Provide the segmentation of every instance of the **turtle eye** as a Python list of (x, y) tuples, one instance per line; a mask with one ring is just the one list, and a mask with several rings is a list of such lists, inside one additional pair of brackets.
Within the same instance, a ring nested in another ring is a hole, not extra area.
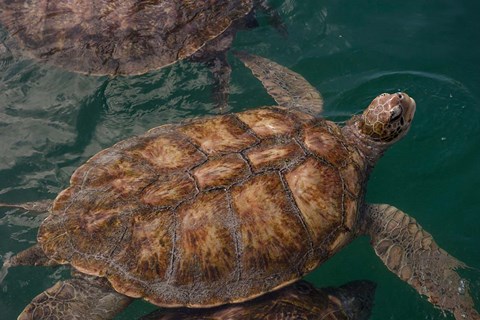
[(310, 295), (313, 290), (312, 286), (307, 283), (303, 281), (302, 281), (295, 283), (296, 290), (301, 294), (308, 295), (309, 293)]
[(390, 117), (390, 121), (392, 122), (398, 120), (401, 116), (403, 111), (401, 106), (399, 105), (398, 105), (393, 108), (392, 108)]

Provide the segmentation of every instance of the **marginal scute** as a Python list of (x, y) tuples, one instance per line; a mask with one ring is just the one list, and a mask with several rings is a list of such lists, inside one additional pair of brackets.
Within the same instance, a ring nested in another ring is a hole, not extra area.
[(85, 182), (85, 178), (89, 176), (89, 171), (92, 169), (93, 163), (102, 165), (111, 163), (120, 162), (124, 155), (123, 155), (112, 148), (108, 148), (100, 151), (91, 158), (84, 164), (75, 170), (70, 179), (70, 185), (78, 184), (82, 184)]
[(225, 188), (229, 187), (233, 184), (245, 178), (250, 174), (248, 165), (242, 157), (238, 154), (230, 154), (222, 156), (210, 160), (193, 170), (193, 174), (197, 180), (201, 190), (212, 188), (224, 187)]
[(248, 110), (236, 115), (253, 130), (258, 137), (265, 138), (271, 137), (277, 135), (281, 135), (290, 134), (296, 130), (296, 124), (293, 118), (288, 116), (288, 114), (280, 112), (280, 109), (276, 108), (261, 108), (263, 109)]
[(238, 152), (246, 148), (256, 142), (256, 138), (246, 130), (236, 118), (234, 115), (226, 115), (194, 121), (179, 128), (178, 130), (189, 137), (191, 139), (207, 154), (220, 154), (232, 152)]
[(69, 205), (74, 197), (76, 196), (76, 193), (81, 189), (79, 188), (81, 187), (73, 185), (69, 187), (60, 192), (55, 199), (53, 203), (51, 211), (51, 215), (57, 215), (62, 214)]

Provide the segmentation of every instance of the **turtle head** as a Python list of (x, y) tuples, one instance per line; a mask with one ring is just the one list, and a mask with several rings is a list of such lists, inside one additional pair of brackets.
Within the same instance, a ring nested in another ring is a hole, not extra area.
[(410, 97), (405, 93), (395, 93), (391, 94), (383, 93), (374, 99), (358, 120), (357, 127), (361, 136), (368, 140), (377, 142), (383, 144), (389, 145), (401, 139), (408, 131), (415, 112), (416, 106), (414, 99)]
[(395, 93), (391, 94), (383, 93), (375, 98), (361, 115), (352, 118), (343, 129), (347, 139), (357, 146), (367, 160), (369, 167), (373, 167), (376, 162), (387, 148), (395, 142), (401, 139), (408, 131), (415, 112), (416, 106), (414, 99), (403, 93)]

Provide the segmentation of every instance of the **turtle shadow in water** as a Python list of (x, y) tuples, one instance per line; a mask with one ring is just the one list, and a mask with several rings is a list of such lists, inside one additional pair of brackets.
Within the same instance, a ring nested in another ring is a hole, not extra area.
[(233, 320), (241, 320), (248, 319), (252, 320), (273, 319), (280, 320), (297, 319), (340, 320), (366, 320), (370, 318), (374, 302), (376, 284), (370, 281), (364, 280), (353, 281), (338, 287), (316, 288), (307, 281), (301, 280), (286, 287), (246, 302), (205, 309), (177, 308), (167, 309), (159, 309), (139, 319), (142, 320), (199, 320), (203, 319), (216, 320), (228, 319)]
[(101, 84), (93, 95), (88, 97), (84, 102), (80, 104), (80, 108), (76, 117), (75, 126), (75, 130), (77, 133), (75, 141), (73, 143), (65, 145), (58, 145), (45, 154), (47, 158), (52, 157), (62, 156), (69, 153), (81, 153), (91, 142), (93, 135), (105, 112), (107, 104), (105, 92), (110, 80), (107, 80)]

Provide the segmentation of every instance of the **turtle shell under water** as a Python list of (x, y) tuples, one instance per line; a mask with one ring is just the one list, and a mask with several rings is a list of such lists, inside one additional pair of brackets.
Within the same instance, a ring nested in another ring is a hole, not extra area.
[(73, 173), (69, 187), (57, 196), (50, 216), (41, 224), (38, 240), (47, 256), (61, 263), (70, 264), (83, 273), (106, 277), (117, 291), (128, 296), (143, 298), (159, 306), (205, 307), (247, 300), (286, 285), (300, 278), (336, 252), (353, 237), (352, 232), (363, 197), (365, 165), (357, 150), (345, 142), (337, 124), (296, 111), (279, 107), (265, 107), (240, 113), (193, 120), (186, 123), (157, 127), (140, 136), (128, 139), (98, 153)]
[(84, 0), (62, 1), (32, 0), (11, 0), (0, 3), (0, 23), (9, 31), (8, 46), (31, 58), (43, 60), (71, 71), (97, 75), (112, 74), (140, 74), (163, 67), (190, 56), (202, 47), (210, 40), (216, 38), (226, 30), (237, 20), (247, 15), (253, 8), (253, 0), (216, 0), (204, 1), (182, 0), (144, 0), (140, 1), (126, 0)]

